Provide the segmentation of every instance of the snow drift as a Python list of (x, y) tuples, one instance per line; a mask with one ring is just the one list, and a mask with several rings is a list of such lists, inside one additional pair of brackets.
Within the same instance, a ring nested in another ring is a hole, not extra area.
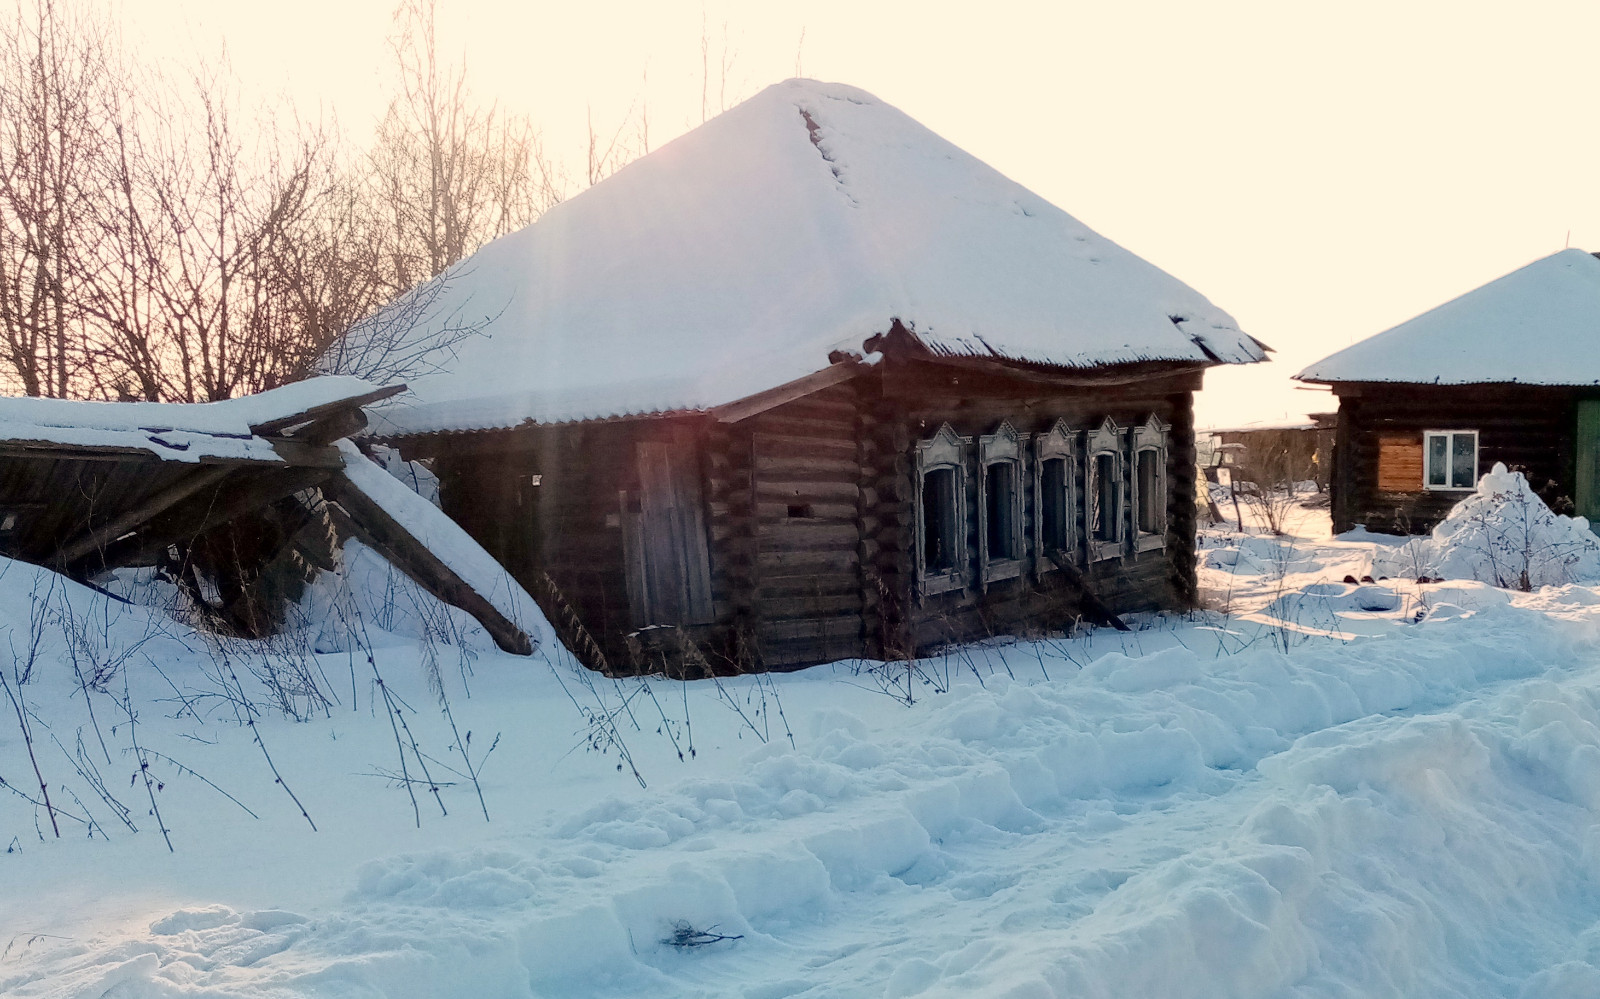
[[(1600, 994), (1600, 588), (1567, 585), (1525, 594), (1473, 582), (1386, 590), (1447, 600), (1428, 614), (1360, 609), (1382, 593), (1325, 581), (1370, 558), (1366, 543), (1250, 538), (1251, 557), (1282, 568), (1279, 577), (1203, 567), (1207, 587), (1234, 586), (1241, 616), (1146, 622), (1139, 631), (957, 649), (941, 658), (876, 667), (940, 677), (940, 695), (919, 684), (913, 705), (885, 697), (870, 664), (846, 663), (790, 674), (622, 687), (593, 675), (536, 669), (478, 639), (476, 660), (442, 663), (437, 638), (401, 627), (356, 648), (308, 650), (308, 675), (339, 681), (338, 701), (295, 720), (269, 714), (239, 726), (215, 692), (219, 659), (145, 630), (162, 616), (70, 585), (75, 617), (126, 614), (108, 633), (152, 657), (117, 675), (130, 680), (146, 755), (177, 854), (167, 854), (140, 797), (129, 833), (91, 790), (66, 806), (102, 816), (104, 831), (55, 841), (13, 789), (30, 770), (10, 715), (0, 722), (0, 994), (37, 999), (597, 997), (921, 997), (1257, 999), (1411, 995), (1563, 999)], [(127, 798), (133, 725), (106, 716), (104, 755), (84, 714), (86, 701), (115, 712), (115, 697), (79, 685), (68, 640), (56, 636), (24, 690), (54, 790), (91, 788), (66, 761), (94, 757), (112, 795)], [(1276, 644), (1242, 615), (1260, 600), (1283, 606), (1283, 586), (1336, 610), (1342, 632)], [(28, 648), (30, 597), (54, 577), (28, 566), (0, 567), (0, 626)], [(418, 741), (449, 813), (425, 796), (419, 824), (393, 762), (399, 739)], [(483, 821), (460, 770), (459, 744), (498, 749), (479, 771), (492, 822)], [(636, 783), (593, 724), (616, 720), (651, 786)], [(266, 770), (258, 739), (319, 824), (313, 833)], [(587, 716), (573, 711), (581, 677), (620, 695)], [(672, 942), (683, 926), (723, 938), (689, 949)], [(384, 614), (386, 585), (350, 580)], [(403, 703), (404, 733), (393, 731), (383, 691)], [(447, 691), (462, 733), (432, 707)], [(250, 816), (200, 780), (197, 771), (254, 810)], [(241, 672), (251, 669), (250, 647), (230, 648)]]
[(1481, 477), (1473, 494), (1457, 504), (1428, 537), (1414, 539), (1395, 549), (1375, 553), (1372, 574), (1401, 578), (1439, 577), (1449, 579), (1471, 579), (1517, 589), (1600, 581), (1600, 542), (1585, 519), (1555, 515), (1531, 488), (1521, 472), (1510, 472), (1498, 462), (1490, 472)]

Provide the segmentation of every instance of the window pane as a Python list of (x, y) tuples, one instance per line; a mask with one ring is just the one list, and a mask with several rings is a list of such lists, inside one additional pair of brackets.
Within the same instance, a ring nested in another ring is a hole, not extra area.
[(1018, 558), (1015, 536), (1016, 463), (1009, 461), (990, 463), (985, 469), (985, 491), (988, 558), (992, 560)]
[(1120, 508), (1118, 484), (1116, 480), (1116, 455), (1109, 453), (1100, 453), (1094, 457), (1095, 480), (1096, 479), (1093, 516), (1093, 538), (1098, 541), (1117, 541), (1117, 522), (1121, 514)]
[(1451, 485), (1455, 488), (1473, 488), (1476, 484), (1476, 462), (1477, 434), (1473, 432), (1452, 434)]
[(1431, 486), (1447, 486), (1448, 454), (1448, 435), (1427, 435), (1427, 456), (1426, 483)]
[(926, 572), (939, 572), (956, 568), (957, 519), (955, 506), (956, 486), (954, 469), (940, 468), (928, 471), (924, 476), (922, 493), (924, 562)]
[(1069, 507), (1067, 500), (1067, 461), (1062, 458), (1051, 458), (1041, 463), (1041, 544), (1046, 551), (1065, 551), (1068, 547), (1067, 518)]
[(1161, 514), (1165, 504), (1165, 497), (1162, 493), (1159, 463), (1160, 453), (1155, 450), (1143, 450), (1138, 453), (1137, 460), (1139, 523), (1139, 530), (1144, 533), (1158, 533), (1161, 529), (1162, 518)]

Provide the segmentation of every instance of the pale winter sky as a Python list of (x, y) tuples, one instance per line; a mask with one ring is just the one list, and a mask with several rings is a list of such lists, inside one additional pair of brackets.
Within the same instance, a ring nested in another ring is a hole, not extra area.
[[(599, 4), (440, 0), (440, 28), (446, 52), (465, 55), (477, 95), (532, 114), (555, 151), (578, 155), (589, 110), (598, 125), (615, 124), (647, 101), (653, 147), (701, 121), (701, 38), (710, 38), (710, 111), (719, 108), (720, 57), (732, 60), (724, 90), (728, 104), (795, 73), (865, 88), (1206, 295), (1277, 351), (1275, 364), (1210, 374), (1199, 401), (1202, 426), (1291, 418), (1332, 405), (1327, 395), (1292, 390), (1289, 376), (1311, 361), (1568, 244), (1600, 250), (1600, 139), (1593, 90), (1593, 41), (1600, 36), (1600, 5), (1592, 2), (1436, 3), (1137, 2), (956, 4), (823, 0), (794, 4), (661, 0)], [(155, 53), (214, 54), (225, 38), (236, 72), (248, 88), (289, 92), (304, 108), (333, 108), (350, 134), (363, 139), (379, 107), (394, 0), (121, 0), (129, 39)]]

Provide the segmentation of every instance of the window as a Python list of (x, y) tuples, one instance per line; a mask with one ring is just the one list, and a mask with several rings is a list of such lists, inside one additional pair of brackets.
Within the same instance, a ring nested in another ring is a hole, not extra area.
[(1037, 572), (1054, 571), (1057, 567), (1050, 557), (1052, 553), (1072, 560), (1075, 556), (1077, 519), (1075, 497), (1077, 434), (1062, 420), (1058, 420), (1051, 430), (1035, 439), (1035, 449), (1038, 472), (1036, 478), (1036, 544), (1038, 552)]
[(1141, 534), (1155, 533), (1163, 529), (1164, 498), (1161, 483), (1159, 453), (1151, 448), (1136, 452), (1136, 491), (1138, 496), (1137, 525)]
[(927, 594), (962, 588), (967, 580), (966, 484), (963, 458), (973, 438), (958, 435), (945, 423), (934, 436), (917, 444), (914, 452), (916, 485), (913, 497), (917, 519), (916, 550), (919, 592)]
[(1476, 430), (1453, 430), (1449, 431), (1425, 431), (1424, 436), (1424, 488), (1431, 490), (1469, 490), (1476, 486), (1478, 474), (1478, 435)]
[(1022, 438), (1009, 422), (1002, 422), (994, 433), (979, 438), (980, 480), (980, 559), (983, 583), (1020, 576), (1022, 571), (1023, 542), (1022, 521)]
[(923, 520), (922, 525), (922, 542), (925, 555), (925, 571), (932, 573), (943, 572), (960, 568), (956, 553), (957, 543), (956, 470), (948, 467), (928, 469), (923, 478), (922, 493)]
[(1132, 431), (1134, 510), (1134, 548), (1136, 552), (1163, 548), (1166, 542), (1167, 472), (1167, 434), (1171, 427), (1152, 414), (1146, 422)]
[(1125, 520), (1122, 457), (1122, 432), (1108, 416), (1099, 428), (1088, 434), (1088, 477), (1086, 521), (1089, 538), (1089, 550), (1091, 562), (1117, 557), (1122, 553)]
[(1005, 461), (988, 464), (985, 469), (986, 535), (985, 534), (987, 556), (990, 561), (1001, 559), (1016, 559), (1020, 557), (1015, 535), (1016, 519), (1013, 509), (1018, 499), (1016, 462)]

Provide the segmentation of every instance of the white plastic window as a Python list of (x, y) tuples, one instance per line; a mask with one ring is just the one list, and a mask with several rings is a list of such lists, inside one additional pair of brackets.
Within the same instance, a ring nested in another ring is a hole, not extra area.
[(1431, 490), (1467, 490), (1475, 487), (1478, 476), (1478, 432), (1474, 430), (1442, 430), (1424, 432), (1424, 488)]

